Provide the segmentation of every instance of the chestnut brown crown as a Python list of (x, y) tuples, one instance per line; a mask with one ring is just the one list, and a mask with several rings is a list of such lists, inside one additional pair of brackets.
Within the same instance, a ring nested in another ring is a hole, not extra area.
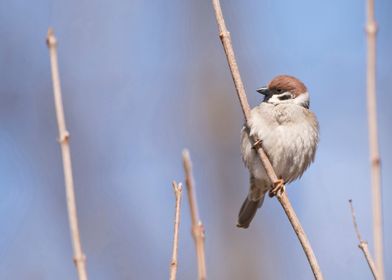
[(276, 77), (268, 84), (268, 89), (275, 92), (291, 92), (295, 97), (303, 93), (307, 92), (307, 89), (305, 85), (301, 81), (296, 78), (292, 76), (286, 75), (280, 75)]

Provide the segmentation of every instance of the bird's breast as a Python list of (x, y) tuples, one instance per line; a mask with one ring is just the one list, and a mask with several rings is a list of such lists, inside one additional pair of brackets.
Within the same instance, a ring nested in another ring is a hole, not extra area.
[(289, 182), (301, 176), (310, 163), (313, 161), (318, 141), (318, 124), (314, 114), (302, 107), (296, 105), (284, 106), (259, 106), (259, 108), (252, 110), (250, 125), (252, 135), (256, 135), (262, 142), (264, 148), (278, 176)]

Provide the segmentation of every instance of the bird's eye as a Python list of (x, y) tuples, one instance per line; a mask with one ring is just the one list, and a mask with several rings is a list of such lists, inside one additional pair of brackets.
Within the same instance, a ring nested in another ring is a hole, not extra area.
[(277, 89), (277, 92), (280, 93), (284, 90), (281, 89)]

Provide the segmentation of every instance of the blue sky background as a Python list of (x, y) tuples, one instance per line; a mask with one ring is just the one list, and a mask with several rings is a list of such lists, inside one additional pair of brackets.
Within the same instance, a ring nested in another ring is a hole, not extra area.
[[(200, 213), (206, 229), (207, 270), (210, 279), (311, 279), (312, 275), (300, 246), (278, 202), (268, 198), (248, 231), (235, 228), (238, 210), (248, 190), (248, 172), (241, 162), (239, 140), (243, 119), (220, 42), (210, 1), (92, 1), (2, 0), (0, 8), (0, 279), (76, 279), (68, 225), (60, 150), (56, 141), (57, 135), (48, 53), (45, 43), (47, 28), (53, 25), (59, 42), (59, 63), (67, 125), (71, 135), (71, 146), (81, 234), (90, 279), (167, 279), (171, 253), (174, 209), (174, 197), (171, 186), (172, 179), (183, 181), (181, 150), (188, 146), (193, 159)], [(372, 237), (371, 202), (365, 89), (366, 83), (365, 1), (234, 1), (221, 2), (250, 102), (255, 107), (262, 99), (254, 90), (281, 73), (295, 75), (306, 83), (311, 95), (311, 108), (318, 116), (321, 128), (321, 140), (315, 162), (300, 180), (290, 185), (287, 191), (309, 237), (326, 279), (371, 279), (371, 274), (357, 245), (347, 200), (353, 198), (361, 231), (373, 250)], [(392, 153), (391, 112), (392, 65), (390, 61), (392, 45), (391, 1), (376, 2), (376, 17), (380, 27), (378, 35), (378, 113), (382, 166), (386, 277), (392, 277), (392, 226), (391, 214)], [(189, 207), (184, 199), (180, 232), (178, 279), (196, 279), (196, 260), (190, 230)]]

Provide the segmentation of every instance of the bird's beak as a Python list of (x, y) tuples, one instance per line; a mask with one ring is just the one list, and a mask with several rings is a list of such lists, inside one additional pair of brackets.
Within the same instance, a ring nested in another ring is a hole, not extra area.
[(269, 94), (269, 90), (267, 86), (263, 86), (265, 87), (261, 87), (256, 90), (257, 92), (265, 96), (268, 96)]

